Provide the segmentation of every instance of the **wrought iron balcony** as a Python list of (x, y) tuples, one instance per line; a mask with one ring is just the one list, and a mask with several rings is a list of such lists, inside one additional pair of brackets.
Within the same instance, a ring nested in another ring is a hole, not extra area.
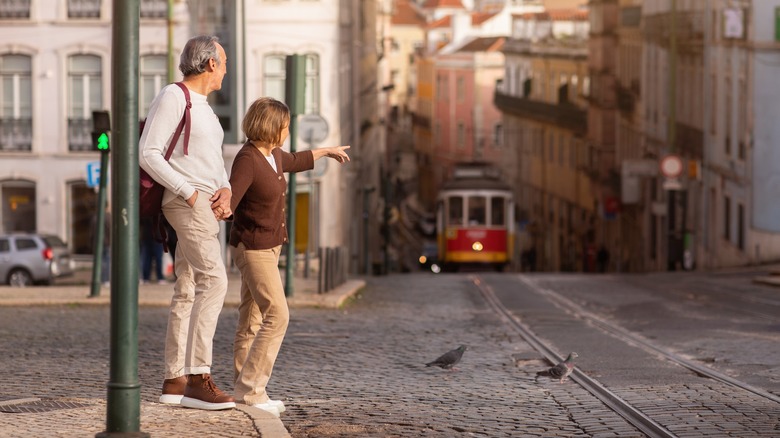
[(142, 0), (140, 6), (140, 18), (145, 19), (163, 19), (167, 18), (168, 12), (168, 0)]
[(32, 135), (32, 120), (28, 118), (19, 119), (3, 118), (0, 121), (0, 151), (7, 152), (27, 152), (31, 151)]
[(0, 0), (0, 19), (30, 19), (30, 0)]
[(85, 19), (100, 18), (101, 14), (101, 0), (67, 0), (68, 18)]
[(93, 151), (91, 130), (92, 130), (92, 119), (68, 119), (68, 139), (69, 151)]
[(587, 114), (586, 110), (570, 103), (566, 103), (554, 104), (522, 97), (509, 95), (496, 91), (494, 95), (494, 103), (500, 111), (520, 117), (556, 125), (580, 133), (585, 133), (587, 129)]

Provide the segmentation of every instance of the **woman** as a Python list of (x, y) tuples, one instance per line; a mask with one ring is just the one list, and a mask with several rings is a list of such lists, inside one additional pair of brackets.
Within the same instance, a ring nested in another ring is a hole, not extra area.
[(285, 104), (272, 98), (260, 98), (251, 105), (243, 121), (242, 128), (248, 140), (233, 160), (230, 180), (232, 195), (231, 209), (234, 213), (230, 236), (230, 244), (233, 248), (233, 258), (241, 273), (241, 301), (234, 345), (235, 399), (277, 415), (285, 410), (282, 401), (270, 399), (265, 390), (289, 322), (289, 313), (278, 264), (282, 244), (288, 242), (285, 213), (287, 184), (283, 172), (298, 172), (312, 169), (315, 161), (325, 156), (343, 163), (350, 160), (345, 151), (349, 146), (331, 147), (292, 153), (282, 151), (281, 146), (289, 135), (290, 112)]

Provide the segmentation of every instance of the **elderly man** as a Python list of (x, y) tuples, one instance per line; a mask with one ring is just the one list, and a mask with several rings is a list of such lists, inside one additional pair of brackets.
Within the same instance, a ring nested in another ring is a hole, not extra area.
[[(219, 220), (229, 217), (231, 196), (230, 185), (222, 156), (223, 131), (217, 117), (206, 100), (211, 92), (221, 89), (227, 62), (225, 51), (215, 36), (197, 36), (187, 42), (181, 55), (179, 68), (184, 77), (182, 82), (165, 86), (152, 102), (139, 145), (139, 161), (142, 168), (166, 189), (162, 204), (163, 213), (178, 237), (174, 267), (177, 278), (171, 303), (165, 344), (165, 374), (160, 402), (207, 410), (229, 409), (235, 407), (234, 399), (217, 388), (211, 377), (213, 338), (227, 289), (227, 278), (219, 238)], [(189, 107), (191, 122), (175, 145), (168, 145), (173, 134)], [(168, 162), (164, 155), (168, 147), (175, 147)], [(183, 147), (188, 136), (188, 148)]]

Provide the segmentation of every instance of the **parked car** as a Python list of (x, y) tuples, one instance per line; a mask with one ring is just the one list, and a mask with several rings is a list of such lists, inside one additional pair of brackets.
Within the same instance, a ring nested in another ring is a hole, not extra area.
[(74, 271), (74, 265), (68, 246), (58, 237), (53, 235), (18, 233), (4, 235), (0, 235), (0, 281), (11, 286), (29, 286), (35, 284), (50, 284), (56, 278), (72, 275)]

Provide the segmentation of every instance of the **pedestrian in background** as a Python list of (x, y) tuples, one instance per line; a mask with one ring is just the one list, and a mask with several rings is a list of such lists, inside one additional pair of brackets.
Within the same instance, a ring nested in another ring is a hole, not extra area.
[(141, 276), (143, 284), (147, 284), (151, 281), (152, 265), (155, 269), (156, 280), (158, 284), (163, 284), (165, 280), (162, 263), (163, 257), (163, 244), (155, 238), (155, 233), (157, 232), (153, 218), (148, 217), (140, 219), (140, 245), (141, 267)]
[(178, 237), (174, 270), (177, 278), (171, 303), (165, 345), (165, 374), (160, 402), (207, 410), (235, 408), (234, 399), (219, 389), (211, 378), (213, 338), (227, 289), (227, 278), (218, 234), (220, 229), (218, 221), (231, 215), (230, 205), (231, 191), (222, 155), (223, 130), (206, 97), (220, 88), (226, 72), (226, 55), (216, 36), (197, 36), (187, 42), (181, 55), (179, 67), (184, 77), (182, 82), (189, 92), (191, 103), (191, 127), (188, 152), (182, 148), (187, 131), (181, 137), (168, 162), (164, 156), (173, 133), (184, 115), (187, 103), (184, 91), (175, 84), (166, 85), (152, 102), (139, 145), (139, 160), (141, 167), (166, 188), (162, 203), (162, 211)]
[(101, 266), (100, 279), (102, 287), (109, 287), (110, 285), (111, 244), (111, 219), (110, 206), (106, 203), (104, 215), (104, 220), (102, 224), (97, 224), (97, 219), (98, 215), (96, 215), (92, 221), (92, 227), (93, 233), (97, 233), (101, 225), (103, 228), (103, 247), (97, 250), (101, 251)]
[(239, 309), (239, 318), (234, 343), (235, 399), (277, 415), (285, 410), (283, 402), (269, 399), (266, 388), (289, 322), (289, 313), (278, 264), (282, 244), (288, 243), (285, 213), (287, 183), (283, 172), (293, 173), (313, 169), (314, 161), (322, 157), (330, 157), (343, 164), (350, 159), (345, 151), (349, 146), (323, 148), (292, 153), (280, 149), (289, 134), (290, 113), (286, 104), (271, 98), (260, 98), (251, 105), (244, 118), (242, 128), (248, 140), (238, 152), (233, 162), (230, 179), (233, 196), (231, 206), (235, 213), (231, 227), (230, 238), (234, 261), (241, 274), (241, 301)]

